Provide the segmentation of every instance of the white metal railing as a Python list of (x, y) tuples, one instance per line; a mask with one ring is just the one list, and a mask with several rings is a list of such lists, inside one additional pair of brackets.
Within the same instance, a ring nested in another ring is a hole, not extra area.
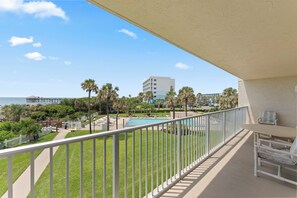
[[(65, 186), (64, 192), (59, 192), (59, 197), (71, 197), (71, 192), (69, 188), (73, 178), (69, 177), (71, 162), (70, 164), (71, 145), (79, 142), (79, 153), (74, 154), (79, 157), (79, 164), (74, 164), (79, 167), (79, 197), (111, 197), (133, 197), (158, 197), (192, 170), (204, 160), (240, 131), (247, 118), (247, 107), (242, 107), (233, 109), (189, 117), (165, 121), (158, 123), (104, 132), (43, 143), (8, 149), (0, 151), (0, 158), (6, 158), (8, 162), (7, 174), (8, 188), (8, 197), (13, 198), (13, 163), (12, 159), (15, 155), (23, 153), (30, 153), (30, 170), (31, 168), (30, 196), (34, 197), (35, 188), (34, 179), (34, 152), (40, 150), (49, 149), (49, 183), (48, 188), (50, 197), (54, 197), (53, 191), (54, 185), (54, 161), (57, 160), (53, 155), (53, 148), (57, 146), (62, 146), (64, 150), (65, 176), (65, 183), (58, 184)], [(92, 178), (89, 186), (84, 185), (84, 182), (89, 182), (86, 177), (84, 170), (84, 166), (90, 166)], [(90, 161), (86, 161), (87, 155), (91, 155)], [(107, 158), (112, 158), (112, 159), (109, 165)], [(97, 177), (99, 172), (102, 173), (101, 177)]]

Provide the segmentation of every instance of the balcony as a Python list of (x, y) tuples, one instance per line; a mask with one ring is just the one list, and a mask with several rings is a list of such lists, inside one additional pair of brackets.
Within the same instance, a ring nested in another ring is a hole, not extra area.
[[(261, 175), (259, 177), (255, 177), (253, 171), (254, 167), (253, 150), (253, 133), (248, 131), (244, 130), (235, 137), (212, 156), (190, 173), (183, 179), (161, 196), (165, 198), (174, 197), (200, 197), (215, 198), (219, 196), (223, 197), (296, 197), (297, 187), (294, 185)], [(297, 179), (297, 175), (290, 172), (286, 176)]]
[[(39, 144), (8, 149), (0, 151), (0, 157), (7, 161), (7, 191), (2, 197), (42, 197), (46, 196), (53, 197), (140, 197), (158, 197), (177, 184), (192, 171), (209, 160), (211, 156), (219, 150), (234, 137), (242, 131), (242, 124), (247, 122), (247, 108), (243, 107), (230, 110), (211, 113), (186, 118), (182, 118), (159, 123), (87, 135)], [(24, 174), (19, 179), (13, 178), (15, 165), (13, 159), (22, 153), (28, 153), (27, 157), (30, 164)], [(39, 158), (34, 159), (34, 155), (40, 150), (44, 152), (41, 164)]]

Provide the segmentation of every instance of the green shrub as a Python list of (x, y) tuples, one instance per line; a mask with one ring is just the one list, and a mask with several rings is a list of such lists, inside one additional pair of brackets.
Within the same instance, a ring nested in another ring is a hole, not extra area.
[(11, 131), (12, 129), (11, 123), (9, 122), (1, 122), (0, 125), (0, 131)]
[(16, 136), (15, 135), (15, 134), (9, 131), (7, 131), (1, 130), (0, 133), (0, 142), (2, 142), (6, 139), (10, 139)]

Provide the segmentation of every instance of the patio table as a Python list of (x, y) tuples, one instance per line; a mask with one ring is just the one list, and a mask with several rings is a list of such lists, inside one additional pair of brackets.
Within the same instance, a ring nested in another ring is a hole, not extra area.
[(291, 138), (295, 138), (297, 133), (297, 129), (296, 128), (280, 126), (276, 125), (272, 125), (256, 124), (244, 124), (243, 127), (244, 128), (248, 130), (252, 131), (256, 133), (264, 134), (278, 137)]

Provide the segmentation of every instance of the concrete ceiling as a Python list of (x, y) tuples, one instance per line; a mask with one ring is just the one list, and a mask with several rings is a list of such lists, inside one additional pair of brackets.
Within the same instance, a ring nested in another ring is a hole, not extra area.
[(115, 15), (120, 17), (145, 30), (191, 53), (244, 80), (293, 76), (297, 76), (297, 0), (181, 0), (89, 0), (90, 2)]

